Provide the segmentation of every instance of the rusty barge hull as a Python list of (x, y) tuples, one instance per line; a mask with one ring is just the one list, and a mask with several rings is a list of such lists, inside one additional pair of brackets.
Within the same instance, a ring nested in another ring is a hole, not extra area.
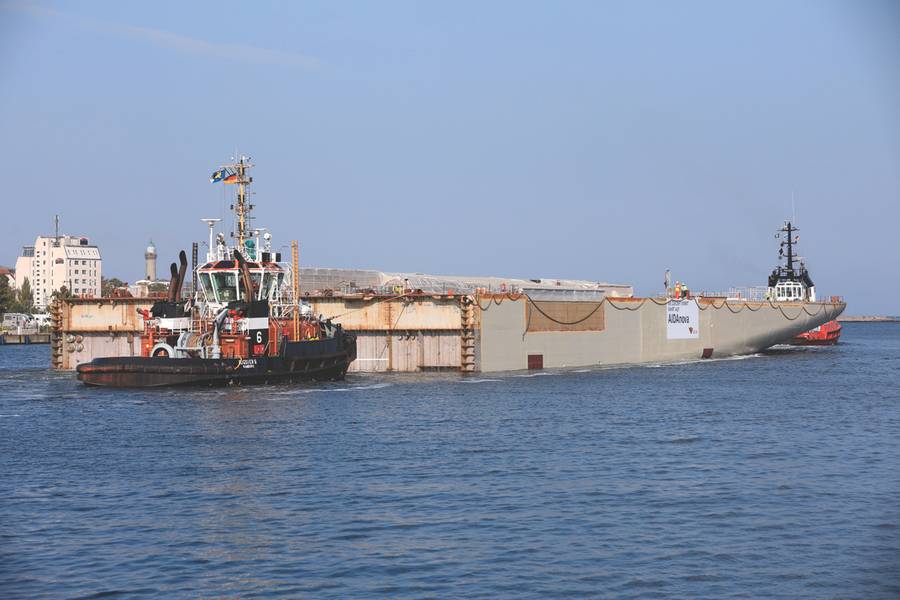
[[(333, 319), (356, 338), (356, 358), (348, 367), (348, 372), (388, 372), (455, 371), (464, 370), (464, 308), (459, 294), (412, 295), (407, 297), (365, 294), (342, 295), (304, 297), (314, 314)], [(66, 300), (53, 307), (52, 367), (58, 370), (76, 370), (79, 366), (100, 357), (139, 357), (142, 353), (140, 335), (144, 327), (137, 310), (148, 310), (154, 301), (147, 298), (78, 298)]]

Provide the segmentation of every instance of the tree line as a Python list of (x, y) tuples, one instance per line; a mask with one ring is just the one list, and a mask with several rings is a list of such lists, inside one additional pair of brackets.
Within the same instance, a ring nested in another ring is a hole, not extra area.
[(30, 314), (34, 312), (34, 301), (33, 292), (28, 278), (25, 278), (22, 285), (18, 290), (14, 289), (10, 286), (9, 279), (5, 276), (0, 276), (0, 314), (10, 313), (23, 313)]
[[(0, 275), (0, 315), (7, 313), (18, 313), (31, 314), (36, 311), (33, 291), (29, 279), (25, 278), (19, 290), (12, 288), (8, 278)], [(101, 278), (101, 296), (106, 297), (112, 296), (114, 290), (128, 285), (117, 278)], [(65, 285), (51, 294), (51, 299), (72, 297), (72, 293)]]

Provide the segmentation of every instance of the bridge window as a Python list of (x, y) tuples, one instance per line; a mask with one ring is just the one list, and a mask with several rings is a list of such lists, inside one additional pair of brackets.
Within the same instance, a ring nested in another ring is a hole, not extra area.
[(216, 272), (211, 274), (212, 287), (217, 301), (225, 303), (238, 300), (238, 279), (236, 270), (227, 272)]

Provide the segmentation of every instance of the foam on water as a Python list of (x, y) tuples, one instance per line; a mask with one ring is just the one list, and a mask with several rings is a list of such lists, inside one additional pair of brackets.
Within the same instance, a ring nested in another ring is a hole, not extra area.
[(524, 374), (520, 374), (512, 375), (512, 377), (519, 378), (529, 378), (547, 376), (557, 375), (560, 373), (557, 371), (540, 371), (531, 373)]

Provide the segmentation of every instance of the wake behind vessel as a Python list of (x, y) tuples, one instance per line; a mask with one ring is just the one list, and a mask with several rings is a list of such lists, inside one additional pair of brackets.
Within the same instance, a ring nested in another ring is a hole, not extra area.
[(151, 387), (171, 385), (212, 385), (341, 379), (356, 356), (356, 338), (329, 319), (316, 318), (299, 296), (297, 243), (292, 246), (292, 265), (282, 263), (280, 254), (271, 250), (271, 234), (257, 229), (250, 230), (252, 204), (248, 204), (246, 187), (253, 181), (248, 172), (252, 165), (244, 156), (237, 163), (221, 167), (210, 179), (238, 185), (237, 201), (233, 206), (236, 215), (233, 247), (228, 245), (224, 234), (213, 232), (217, 219), (203, 219), (209, 225), (209, 250), (205, 261), (193, 274), (198, 288), (186, 298), (181, 295), (187, 269), (186, 252), (179, 253), (180, 265), (171, 264), (171, 279), (167, 297), (142, 312), (144, 328), (141, 338), (141, 356), (96, 358), (77, 367), (78, 379), (88, 385), (122, 387)]

